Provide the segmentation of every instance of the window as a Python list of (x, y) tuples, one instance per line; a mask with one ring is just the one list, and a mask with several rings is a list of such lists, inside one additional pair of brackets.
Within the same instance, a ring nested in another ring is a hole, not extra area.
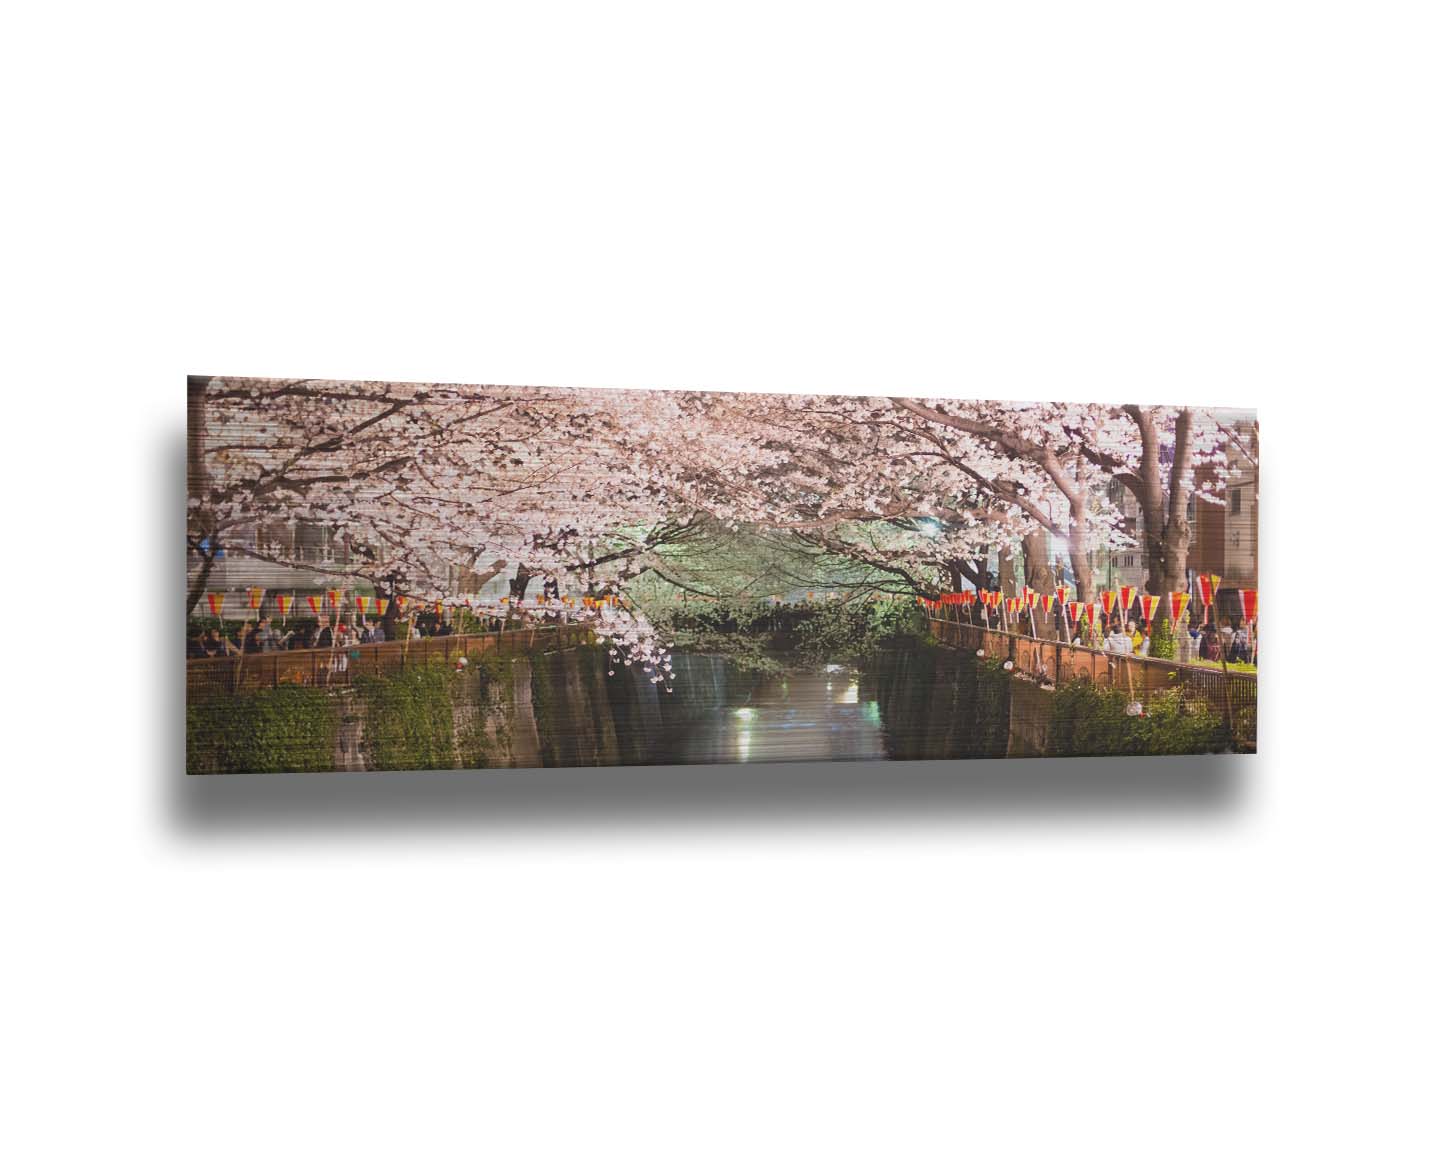
[(1238, 515), (1241, 511), (1241, 505), (1242, 491), (1238, 488), (1233, 488), (1230, 493), (1230, 513)]

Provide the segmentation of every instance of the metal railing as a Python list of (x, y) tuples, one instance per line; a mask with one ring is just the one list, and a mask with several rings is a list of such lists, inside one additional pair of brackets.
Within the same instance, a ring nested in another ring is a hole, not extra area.
[(380, 642), (348, 647), (305, 649), (188, 659), (186, 663), (187, 698), (276, 687), (287, 684), (327, 687), (347, 687), (359, 676), (392, 674), (416, 663), (447, 662), (493, 652), (514, 655), (555, 650), (594, 641), (590, 627), (580, 624), (559, 625), (506, 631)]

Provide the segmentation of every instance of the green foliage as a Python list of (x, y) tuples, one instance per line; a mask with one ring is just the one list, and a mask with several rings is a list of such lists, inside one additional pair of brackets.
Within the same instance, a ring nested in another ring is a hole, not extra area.
[(873, 655), (876, 648), (907, 639), (931, 641), (926, 619), (912, 599), (866, 598), (848, 601), (832, 600), (784, 604), (695, 602), (675, 609), (656, 620), (677, 647), (726, 656), (744, 671), (777, 672), (786, 665), (819, 665), (839, 661), (859, 661)]
[(497, 652), (489, 651), (469, 657), (470, 663), (464, 673), (451, 677), (453, 706), (467, 706), (470, 711), (469, 723), (456, 732), (460, 767), (485, 768), (504, 765), (510, 761), (512, 735), (511, 722), (514, 693), (513, 660), (501, 657)]
[(252, 694), (214, 695), (187, 706), (187, 773), (238, 773), (327, 771), (333, 769), (337, 720), (331, 700), (322, 689), (296, 685), (285, 685)]
[(364, 739), (370, 765), (379, 770), (455, 769), (454, 714), (451, 692), (458, 674), (448, 664), (438, 663), (419, 663), (383, 676), (363, 677), (355, 686), (365, 705)]
[(1179, 689), (1153, 695), (1145, 704), (1143, 716), (1129, 715), (1130, 699), (1125, 692), (1098, 686), (1084, 677), (1063, 683), (1055, 692), (1047, 753), (1059, 756), (1150, 755), (1207, 753), (1226, 750), (1228, 740), (1224, 718), (1212, 714), (1203, 703), (1187, 699)]
[(1150, 635), (1149, 656), (1174, 661), (1177, 651), (1177, 640), (1168, 616), (1160, 615), (1154, 624)]
[(1258, 669), (1254, 663), (1230, 662), (1223, 665), (1217, 661), (1196, 658), (1188, 662), (1194, 666), (1203, 667), (1219, 670), (1223, 668), (1231, 672), (1253, 674), (1257, 673)]

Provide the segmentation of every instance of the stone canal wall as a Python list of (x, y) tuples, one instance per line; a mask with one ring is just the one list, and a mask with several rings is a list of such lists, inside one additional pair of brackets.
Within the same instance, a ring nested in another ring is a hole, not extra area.
[(681, 652), (673, 655), (676, 677), (668, 694), (638, 666), (611, 659), (611, 650), (589, 643), (529, 656), (490, 652), (471, 656), (463, 671), (439, 662), (422, 663), (340, 685), (284, 684), (251, 692), (207, 693), (189, 702), (187, 720), (187, 770), (193, 773), (276, 771), (351, 771), (470, 768), (522, 768), (653, 762), (666, 730), (723, 699), (731, 673), (720, 659)]

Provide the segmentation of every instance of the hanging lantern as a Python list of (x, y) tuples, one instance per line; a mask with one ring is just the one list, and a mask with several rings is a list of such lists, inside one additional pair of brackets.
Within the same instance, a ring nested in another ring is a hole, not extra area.
[(1107, 618), (1113, 613), (1117, 598), (1116, 591), (1102, 591), (1100, 603)]
[(1120, 590), (1120, 599), (1122, 611), (1128, 616), (1135, 599), (1137, 589), (1131, 586), (1122, 586)]
[(1101, 604), (1093, 602), (1085, 606), (1087, 620), (1092, 630), (1096, 629), (1097, 623), (1097, 616), (1101, 609)]
[(1056, 594), (1061, 605), (1066, 605), (1069, 600), (1069, 587), (1062, 583), (1057, 586)]
[(320, 595), (308, 595), (306, 598), (307, 603), (314, 615), (318, 618), (322, 615), (322, 610), (324, 601), (324, 597)]
[(265, 594), (265, 589), (253, 587), (248, 589), (248, 601), (250, 610), (258, 613), (262, 605)]
[(293, 594), (277, 594), (275, 598), (276, 605), (282, 620), (288, 615), (294, 599)]
[(1046, 594), (1041, 597), (1041, 604), (1043, 613), (1048, 617), (1052, 614), (1057, 598), (1056, 594)]
[(362, 616), (366, 614), (370, 601), (370, 597), (362, 595), (356, 595), (354, 598), (355, 605), (358, 613)]
[(1190, 597), (1188, 593), (1182, 592), (1172, 592), (1168, 594), (1170, 616), (1176, 623), (1180, 622), (1187, 607)]
[(327, 589), (326, 596), (330, 609), (338, 611), (341, 604), (342, 591), (337, 588)]
[(1140, 597), (1141, 611), (1144, 618), (1147, 622), (1153, 621), (1154, 615), (1161, 597), (1155, 595), (1145, 594)]
[(390, 601), (386, 598), (377, 598), (375, 601), (375, 611), (377, 616), (382, 618), (386, 615)]
[(206, 593), (207, 602), (210, 612), (210, 614), (218, 618), (222, 615), (225, 594), (221, 592)]
[(397, 610), (399, 614), (403, 616), (406, 611), (408, 603), (408, 597), (402, 595), (396, 597)]
[(1077, 601), (1071, 601), (1064, 606), (1070, 622), (1072, 626), (1078, 624), (1080, 611), (1083, 606)]
[(1246, 624), (1250, 624), (1256, 619), (1257, 611), (1257, 597), (1258, 593), (1256, 589), (1241, 589), (1240, 596), (1243, 619)]
[(1212, 606), (1215, 594), (1220, 582), (1220, 577), (1216, 575), (1199, 575), (1198, 580), (1198, 588), (1202, 604), (1207, 609)]

